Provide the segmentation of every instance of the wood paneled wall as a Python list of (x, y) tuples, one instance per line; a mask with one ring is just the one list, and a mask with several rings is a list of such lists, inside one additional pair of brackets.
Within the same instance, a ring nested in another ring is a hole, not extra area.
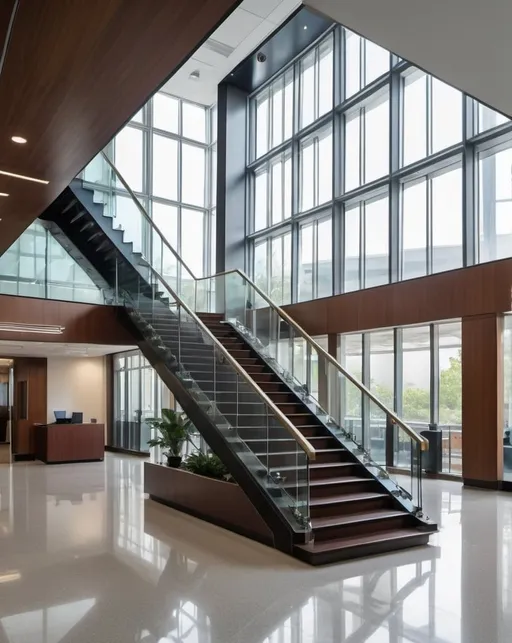
[(504, 402), (503, 397), (503, 355), (502, 346), (503, 316), (492, 314), (462, 318), (462, 417), (463, 435), (462, 444), (463, 466), (463, 477), (465, 482), (498, 487), (497, 482), (502, 479), (503, 465)]
[(512, 258), (452, 271), (308, 302), (288, 306), (284, 309), (311, 335), (354, 332), (363, 330), (432, 322), (441, 320), (493, 313), (512, 311)]
[[(12, 437), (12, 451), (15, 455), (28, 456), (34, 454), (35, 445), (34, 440), (34, 423), (46, 424), (47, 414), (47, 358), (14, 358), (14, 399)], [(20, 386), (26, 386), (26, 404), (23, 405), (20, 393)], [(26, 413), (22, 410), (24, 405), (26, 408)]]
[(122, 324), (123, 310), (117, 307), (12, 296), (0, 295), (0, 322), (9, 322), (50, 325), (59, 325), (65, 327), (63, 335), (33, 334), (6, 332), (0, 331), (0, 340), (15, 341), (41, 341), (71, 343), (92, 343), (130, 346), (137, 344), (133, 334)]

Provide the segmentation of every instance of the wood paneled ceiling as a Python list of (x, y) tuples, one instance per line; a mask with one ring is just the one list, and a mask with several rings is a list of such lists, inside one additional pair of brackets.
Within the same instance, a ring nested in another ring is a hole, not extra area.
[[(238, 4), (237, 0), (0, 0), (0, 45), (4, 54), (0, 59), (0, 170), (50, 181), (48, 185), (25, 181), (0, 174), (0, 193), (9, 193), (8, 197), (0, 197), (0, 256), (43, 211), (161, 84), (165, 82), (173, 73)], [(19, 145), (10, 141), (13, 134), (27, 138), (27, 144)]]

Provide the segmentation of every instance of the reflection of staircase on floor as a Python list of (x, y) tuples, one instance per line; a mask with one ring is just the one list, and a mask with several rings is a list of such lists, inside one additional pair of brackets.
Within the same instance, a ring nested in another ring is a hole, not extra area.
[(10, 444), (6, 443), (2, 443), (4, 444), (0, 444), (0, 464), (10, 464), (11, 460), (11, 449)]

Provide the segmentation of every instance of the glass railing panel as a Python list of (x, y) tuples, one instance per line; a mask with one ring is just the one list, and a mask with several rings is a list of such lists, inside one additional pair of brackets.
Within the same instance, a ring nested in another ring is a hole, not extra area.
[(238, 329), (248, 342), (286, 382), (323, 424), (327, 427), (380, 478), (386, 479), (403, 463), (408, 490), (401, 497), (402, 477), (388, 483), (407, 504), (418, 504), (419, 496), (418, 479), (421, 485), (421, 471), (417, 465), (418, 457), (415, 451), (422, 448), (404, 429), (396, 425), (396, 440), (401, 440), (401, 447), (395, 446), (390, 434), (393, 429), (393, 420), (385, 406), (377, 402), (361, 384), (346, 375), (338, 364), (329, 359), (325, 351), (296, 327), (281, 311), (262, 296), (245, 276), (239, 273), (226, 276), (226, 320)]
[(148, 211), (148, 205), (143, 198), (136, 195), (114, 165), (110, 162), (104, 153), (100, 153), (85, 169), (81, 176), (86, 188), (93, 189), (93, 201), (103, 206), (103, 215), (112, 218), (112, 227), (123, 232), (123, 240), (127, 243), (132, 243), (134, 252), (141, 254), (144, 262), (149, 265), (169, 283), (175, 292), (195, 310), (195, 300), (196, 280), (194, 275), (153, 221)]
[[(154, 277), (150, 286), (142, 278), (123, 295), (133, 319), (154, 351), (188, 390), (190, 394), (207, 415), (255, 481), (263, 488), (295, 531), (309, 531), (309, 479), (308, 456), (255, 388), (255, 383), (230, 361), (229, 354), (214, 339), (193, 313), (183, 305), (160, 278)], [(164, 293), (158, 298), (154, 298), (152, 292)]]

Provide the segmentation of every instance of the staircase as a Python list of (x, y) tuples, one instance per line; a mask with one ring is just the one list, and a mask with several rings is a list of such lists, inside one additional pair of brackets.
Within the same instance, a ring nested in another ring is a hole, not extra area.
[[(277, 342), (302, 337), (310, 357), (319, 347), (241, 273), (234, 271), (204, 284), (195, 278), (161, 235), (134, 196), (141, 237), (135, 247), (124, 230), (119, 230), (111, 208), (78, 180), (74, 181), (42, 216), (65, 235), (84, 259), (95, 268), (99, 279), (110, 286), (141, 349), (210, 446), (222, 460), (265, 521), (274, 537), (274, 546), (309, 563), (316, 565), (426, 544), (436, 527), (421, 514), (421, 478), (420, 455), (424, 444), (420, 438), (329, 356), (318, 353), (318, 363), (325, 360), (330, 397), (325, 411), (308, 392), (307, 382), (289, 375), (276, 358), (275, 339), (265, 328), (279, 328)], [(386, 431), (394, 431), (410, 451), (410, 475), (398, 485), (382, 466), (377, 465), (358, 439), (333, 419), (344, 414), (339, 406), (344, 387), (355, 385), (368, 409), (373, 404), (386, 420)], [(254, 310), (257, 302), (264, 304), (263, 315)], [(121, 176), (114, 177), (130, 191)]]
[[(311, 543), (294, 545), (294, 555), (313, 565), (328, 563), (427, 544), (434, 527), (425, 525), (396, 501), (368, 471), (329, 431), (252, 348), (235, 329), (225, 323), (223, 314), (199, 314), (200, 318), (219, 341), (244, 368), (301, 433), (315, 448), (317, 459), (309, 464), (310, 476), (310, 510), (313, 538)], [(269, 465), (271, 474), (286, 478), (288, 459), (295, 457), (294, 441), (287, 437), (274, 438), (270, 456), (265, 440), (258, 436), (259, 429), (249, 425), (250, 409), (238, 431), (263, 464)]]

